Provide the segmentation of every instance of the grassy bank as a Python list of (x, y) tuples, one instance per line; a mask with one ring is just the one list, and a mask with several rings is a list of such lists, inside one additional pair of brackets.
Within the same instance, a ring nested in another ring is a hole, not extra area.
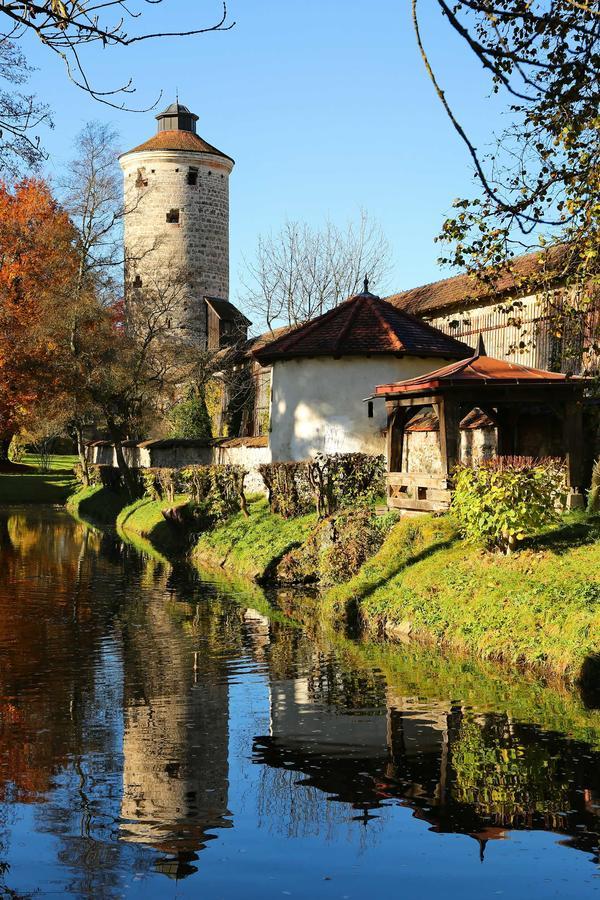
[(338, 622), (356, 615), (371, 633), (406, 634), (436, 641), (485, 658), (542, 666), (573, 678), (578, 676), (600, 652), (600, 520), (590, 523), (571, 521), (545, 533), (519, 553), (507, 558), (488, 553), (461, 540), (450, 517), (409, 519), (395, 526), (381, 549), (351, 581), (327, 591), (323, 603), (330, 621)]
[(0, 473), (0, 504), (12, 505), (21, 504), (64, 504), (74, 488), (76, 483), (73, 475), (73, 467), (77, 461), (77, 456), (57, 456), (53, 458), (51, 471), (45, 473), (39, 472), (39, 458), (32, 454), (27, 454), (21, 463), (29, 468), (20, 471)]
[(152, 500), (148, 498), (143, 498), (121, 509), (116, 520), (117, 528), (126, 536), (137, 536), (148, 541), (155, 548), (162, 553), (181, 554), (187, 552), (189, 545), (189, 529), (184, 525), (179, 525), (166, 520), (163, 514), (167, 509), (183, 509), (189, 505), (189, 497), (182, 495), (178, 495), (173, 502)]
[(209, 566), (230, 568), (237, 573), (257, 581), (265, 579), (275, 564), (287, 551), (303, 542), (317, 521), (314, 513), (293, 519), (286, 519), (271, 513), (266, 498), (256, 497), (249, 500), (249, 518), (240, 512), (218, 527), (202, 535), (196, 544), (192, 554), (195, 561)]
[(76, 517), (101, 526), (114, 526), (120, 512), (127, 503), (127, 497), (100, 486), (90, 486), (81, 488), (69, 497), (66, 504), (67, 510)]

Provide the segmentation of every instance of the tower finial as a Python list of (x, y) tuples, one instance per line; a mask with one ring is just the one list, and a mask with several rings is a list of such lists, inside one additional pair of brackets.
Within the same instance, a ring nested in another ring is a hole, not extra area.
[(368, 276), (369, 275), (365, 274), (364, 279), (364, 293), (368, 293), (369, 291), (369, 281)]

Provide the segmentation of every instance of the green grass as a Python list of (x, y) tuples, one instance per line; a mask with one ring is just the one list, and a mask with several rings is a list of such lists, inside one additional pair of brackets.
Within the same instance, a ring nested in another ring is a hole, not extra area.
[(395, 527), (381, 549), (350, 582), (327, 591), (323, 607), (333, 623), (356, 614), (371, 631), (410, 633), (488, 658), (540, 666), (575, 679), (586, 661), (600, 654), (600, 520), (588, 523), (573, 518), (535, 538), (530, 547), (511, 557), (500, 557), (461, 541), (451, 517), (407, 519)]
[(115, 526), (118, 515), (129, 500), (126, 496), (112, 491), (101, 486), (89, 486), (81, 488), (69, 497), (66, 504), (67, 510), (77, 518), (101, 526)]
[(191, 499), (184, 495), (177, 495), (174, 502), (162, 501), (155, 501), (148, 498), (143, 498), (123, 508), (119, 513), (116, 521), (117, 527), (126, 536), (135, 535), (148, 540), (151, 545), (160, 551), (173, 554), (181, 554), (187, 551), (189, 544), (189, 530), (166, 521), (163, 515), (163, 511), (170, 508), (186, 507)]
[(240, 512), (221, 525), (200, 537), (193, 551), (194, 560), (198, 563), (229, 568), (237, 573), (258, 581), (264, 579), (283, 554), (304, 541), (316, 522), (316, 513), (288, 520), (271, 513), (266, 499), (255, 497), (249, 500), (250, 517), (246, 517)]
[(72, 470), (77, 461), (77, 456), (53, 456), (51, 472), (43, 473), (38, 470), (39, 458), (32, 454), (27, 454), (21, 463), (32, 467), (32, 472), (0, 473), (0, 504), (6, 505), (21, 504), (64, 504), (76, 485)]

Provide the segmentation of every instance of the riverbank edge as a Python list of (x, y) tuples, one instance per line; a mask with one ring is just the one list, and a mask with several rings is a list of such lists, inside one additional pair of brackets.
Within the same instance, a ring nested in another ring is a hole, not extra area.
[(323, 614), (329, 621), (339, 623), (356, 622), (363, 633), (395, 639), (413, 639), (504, 664), (531, 667), (542, 673), (597, 686), (600, 670), (600, 519), (574, 518), (531, 541), (529, 547), (510, 557), (500, 556), (463, 541), (450, 515), (405, 519), (393, 528), (383, 546), (353, 578), (325, 592), (322, 600)]
[[(537, 538), (530, 547), (507, 559), (462, 541), (450, 516), (405, 518), (394, 526), (378, 552), (367, 561), (353, 578), (332, 588), (322, 590), (318, 606), (320, 619), (338, 630), (356, 624), (363, 634), (372, 638), (410, 639), (499, 663), (529, 667), (549, 676), (597, 684), (600, 642), (600, 519), (571, 521)], [(198, 538), (166, 521), (162, 513), (169, 507), (186, 504), (189, 498), (179, 496), (174, 504), (145, 499), (121, 506), (113, 522), (125, 534), (139, 535), (166, 556), (186, 554), (194, 564), (241, 577), (258, 584), (269, 585), (277, 562), (291, 549), (303, 545), (317, 524), (316, 514), (286, 520), (271, 513), (265, 498), (251, 497), (248, 518), (240, 512)], [(86, 489), (89, 502), (93, 507), (103, 504), (102, 489)], [(69, 506), (85, 518), (89, 513), (71, 499)]]

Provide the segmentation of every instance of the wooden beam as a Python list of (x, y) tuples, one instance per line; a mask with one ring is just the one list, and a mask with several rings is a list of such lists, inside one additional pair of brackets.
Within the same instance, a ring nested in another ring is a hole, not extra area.
[(459, 403), (450, 396), (440, 396), (437, 401), (438, 410), (442, 475), (449, 478), (453, 470), (460, 460), (460, 427), (461, 416)]
[(442, 476), (435, 476), (428, 473), (410, 472), (397, 472), (393, 473), (388, 473), (387, 478), (389, 484), (411, 487), (424, 487), (442, 489), (448, 489), (449, 485), (448, 479)]
[(419, 511), (424, 512), (446, 511), (449, 507), (449, 501), (422, 500), (409, 498), (390, 498), (388, 500), (388, 506), (392, 508)]
[(573, 398), (566, 401), (564, 405), (563, 428), (563, 438), (565, 450), (567, 471), (567, 484), (572, 489), (581, 489), (583, 485), (583, 427), (582, 404), (578, 398)]

